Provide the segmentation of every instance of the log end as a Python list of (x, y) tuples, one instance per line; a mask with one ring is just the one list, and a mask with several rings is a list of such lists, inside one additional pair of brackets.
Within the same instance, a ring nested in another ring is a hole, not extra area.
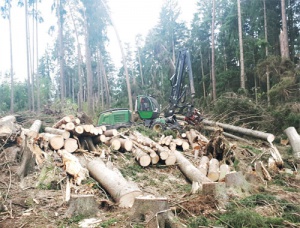
[(119, 207), (124, 208), (131, 208), (133, 205), (136, 197), (143, 195), (141, 191), (134, 191), (132, 192), (131, 192), (122, 196), (119, 201)]

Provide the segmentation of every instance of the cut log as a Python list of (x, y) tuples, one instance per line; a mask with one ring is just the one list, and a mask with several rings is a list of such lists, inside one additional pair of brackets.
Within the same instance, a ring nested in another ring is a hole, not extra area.
[(7, 116), (0, 119), (0, 148), (3, 146), (2, 143), (6, 144), (8, 141), (11, 142), (15, 142), (17, 137), (19, 137), (22, 131), (21, 126), (19, 126), (16, 122), (15, 124), (16, 118), (13, 116)]
[(40, 120), (35, 120), (34, 122), (29, 129), (29, 132), (27, 134), (28, 137), (33, 138), (37, 138), (38, 136), (38, 134), (42, 125), (42, 121)]
[(121, 146), (121, 143), (119, 139), (117, 138), (113, 138), (110, 140), (105, 142), (105, 143), (108, 147), (109, 145), (111, 149), (116, 151), (120, 150)]
[(187, 131), (186, 134), (186, 136), (190, 145), (194, 144), (193, 143), (193, 141), (190, 131)]
[(225, 181), (225, 177), (229, 172), (230, 174), (230, 167), (226, 164), (221, 164), (220, 167), (220, 174), (218, 182), (219, 180), (219, 182), (224, 181)]
[(183, 140), (182, 146), (182, 150), (185, 151), (189, 150), (190, 146), (188, 142), (184, 141)]
[(212, 196), (216, 200), (219, 207), (223, 209), (225, 209), (228, 202), (229, 198), (227, 194), (226, 188), (226, 184), (221, 182), (214, 182), (210, 183), (203, 183), (203, 187), (202, 194), (206, 196)]
[(57, 150), (61, 149), (64, 145), (64, 140), (63, 136), (59, 135), (52, 135), (54, 136), (50, 138), (49, 142), (52, 149)]
[(175, 138), (177, 139), (173, 139), (173, 142), (175, 142), (177, 146), (182, 146), (183, 142), (183, 140), (179, 138)]
[(159, 156), (161, 160), (166, 160), (168, 158), (169, 154), (168, 150), (160, 145), (158, 144), (156, 145), (157, 153)]
[(173, 141), (172, 141), (169, 146), (169, 147), (171, 151), (175, 151), (176, 149), (176, 143)]
[(134, 156), (138, 162), (142, 167), (146, 167), (150, 165), (151, 161), (151, 158), (147, 153), (143, 152), (140, 148), (134, 147), (136, 148), (132, 148), (132, 152)]
[(72, 138), (69, 138), (65, 140), (64, 145), (64, 149), (71, 153), (77, 150), (78, 148), (78, 144), (76, 139)]
[(191, 182), (196, 181), (194, 182), (199, 182), (199, 184), (202, 184), (204, 182), (213, 182), (202, 173), (181, 153), (177, 151), (174, 151), (174, 153), (176, 157), (177, 163), (181, 171)]
[(119, 132), (115, 129), (109, 129), (111, 130), (106, 130), (104, 133), (105, 136), (108, 137), (112, 137), (117, 135), (118, 133)]
[(79, 136), (83, 134), (84, 132), (84, 128), (81, 126), (76, 126), (74, 130), (73, 129), (73, 134), (77, 136)]
[(77, 157), (65, 150), (58, 150), (58, 152), (57, 152), (62, 158), (63, 163), (65, 171), (72, 176), (73, 176), (76, 184), (79, 185), (81, 184), (82, 180), (86, 179), (88, 176), (88, 170), (82, 167)]
[(103, 131), (101, 127), (95, 127), (94, 130), (98, 132), (97, 133), (96, 135), (102, 135), (103, 133)]
[(75, 124), (72, 122), (68, 122), (70, 123), (66, 123), (65, 128), (64, 128), (66, 131), (70, 131), (71, 133), (75, 128)]
[(174, 165), (175, 165), (176, 161), (176, 157), (174, 153), (174, 151), (169, 151), (169, 154), (166, 160), (165, 159), (165, 163), (167, 166)]
[(6, 116), (2, 118), (0, 118), (0, 126), (5, 124), (9, 122), (10, 123), (15, 123), (16, 121), (16, 117), (11, 115), (7, 116)]
[(200, 162), (198, 168), (201, 173), (206, 176), (207, 176), (208, 169), (209, 165), (209, 158), (206, 156), (202, 156), (200, 160)]
[(216, 181), (218, 181), (220, 173), (219, 166), (219, 161), (217, 159), (213, 158), (209, 161), (209, 166), (208, 173), (207, 177), (211, 180), (215, 182)]
[(165, 145), (169, 146), (173, 138), (172, 134), (171, 136), (170, 134), (166, 139), (164, 143)]
[(293, 151), (293, 155), (296, 159), (300, 159), (300, 137), (295, 128), (293, 127), (288, 127), (288, 128), (284, 130), (284, 131), (288, 138)]
[(132, 206), (136, 197), (142, 194), (141, 190), (137, 186), (136, 184), (128, 182), (120, 173), (121, 172), (116, 172), (106, 167), (106, 166), (102, 160), (94, 160), (89, 162), (87, 167), (91, 175), (95, 180), (99, 182), (101, 186), (105, 189), (116, 202), (120, 204), (118, 206), (127, 208)]
[(209, 120), (205, 119), (201, 122), (204, 124), (209, 125), (216, 125), (223, 128), (223, 129), (231, 131), (236, 132), (253, 137), (258, 138), (265, 140), (269, 142), (273, 142), (275, 138), (276, 137), (272, 134), (259, 131), (245, 128), (235, 126), (218, 122), (211, 121)]
[(43, 130), (47, 133), (58, 135), (62, 135), (64, 139), (66, 139), (70, 138), (70, 132), (68, 131), (63, 130), (55, 128), (47, 127)]
[(126, 139), (121, 138), (117, 139), (119, 140), (121, 144), (121, 148), (125, 150), (126, 151), (131, 151), (133, 147), (133, 144), (131, 140), (130, 139)]
[(65, 116), (52, 126), (54, 128), (59, 128), (62, 124), (66, 124), (67, 123), (72, 121), (70, 120), (72, 120), (70, 116)]

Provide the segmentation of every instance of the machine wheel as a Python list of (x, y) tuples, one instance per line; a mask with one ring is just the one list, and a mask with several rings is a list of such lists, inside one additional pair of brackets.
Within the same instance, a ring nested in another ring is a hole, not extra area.
[(164, 125), (162, 123), (156, 122), (158, 123), (154, 123), (152, 126), (152, 128), (155, 132), (162, 133), (160, 132), (164, 131)]
[(171, 130), (177, 134), (175, 135), (180, 135), (182, 130), (180, 127), (176, 126), (171, 126), (170, 129)]

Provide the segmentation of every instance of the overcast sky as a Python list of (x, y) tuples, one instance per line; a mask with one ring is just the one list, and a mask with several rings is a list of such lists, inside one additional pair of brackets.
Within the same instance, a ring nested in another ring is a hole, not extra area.
[[(156, 25), (158, 21), (160, 10), (164, 1), (162, 0), (108, 0), (108, 3), (111, 10), (113, 19), (119, 32), (119, 35), (123, 43), (130, 43), (134, 44), (135, 36), (140, 33), (145, 37), (148, 31)], [(14, 4), (12, 14), (12, 22), (13, 28), (12, 32), (13, 40), (13, 60), (15, 75), (16, 80), (22, 80), (27, 77), (26, 61), (25, 31), (24, 26), (25, 22), (24, 17), (24, 8), (17, 8)], [(51, 12), (51, 7), (52, 1), (42, 1), (43, 8), (40, 8), (45, 22), (39, 25), (39, 56), (43, 55), (48, 43), (51, 43), (53, 38), (48, 35), (48, 30), (51, 25), (56, 25), (56, 20)], [(10, 66), (9, 38), (8, 29), (8, 20), (3, 20), (1, 17), (0, 22), (0, 73), (3, 73), (0, 77), (0, 83), (4, 73), (9, 72)], [(197, 0), (178, 0), (179, 6), (182, 12), (181, 19), (185, 21), (190, 22), (196, 9), (196, 4)], [(117, 67), (121, 67), (121, 56), (118, 44), (113, 29), (109, 29), (108, 34), (110, 41), (109, 50), (114, 61)]]

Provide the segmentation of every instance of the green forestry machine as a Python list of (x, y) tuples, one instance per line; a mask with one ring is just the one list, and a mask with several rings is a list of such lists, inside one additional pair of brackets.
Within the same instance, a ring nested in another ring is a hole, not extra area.
[[(164, 117), (161, 117), (160, 105), (158, 103), (152, 96), (142, 95), (138, 95), (135, 102), (135, 112), (143, 122), (144, 126), (151, 128), (156, 131), (161, 131), (165, 129), (175, 129), (180, 130), (180, 126), (176, 119), (176, 114), (183, 114), (185, 117), (185, 121), (193, 125), (198, 124), (202, 119), (199, 111), (194, 106), (194, 98), (195, 92), (194, 83), (191, 64), (189, 50), (184, 49), (179, 51), (174, 75), (170, 78), (171, 86), (171, 94), (169, 100), (169, 105), (164, 113)], [(117, 109), (112, 109), (101, 112), (98, 122), (98, 125), (106, 125), (107, 129), (115, 128), (117, 129), (125, 127), (129, 127), (134, 123), (132, 120), (132, 113), (127, 109), (119, 108)]]

